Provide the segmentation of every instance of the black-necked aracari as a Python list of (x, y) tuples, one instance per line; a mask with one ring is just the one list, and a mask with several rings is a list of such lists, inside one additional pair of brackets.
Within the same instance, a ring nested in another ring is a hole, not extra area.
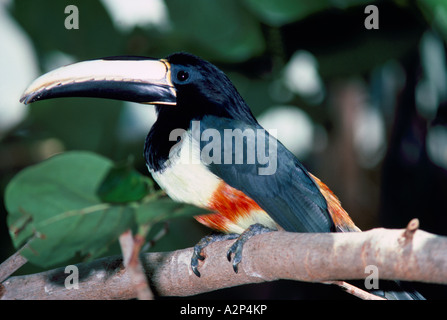
[[(195, 248), (191, 264), (193, 270), (199, 277), (198, 260), (204, 259), (200, 251), (208, 244), (219, 239), (238, 238), (227, 254), (230, 260), (233, 253), (233, 267), (236, 272), (242, 257), (242, 248), (245, 241), (255, 234), (275, 230), (284, 230), (294, 232), (346, 232), (359, 231), (336, 197), (326, 185), (306, 170), (296, 157), (283, 145), (261, 127), (251, 112), (249, 107), (226, 75), (214, 65), (193, 55), (185, 53), (177, 53), (160, 60), (142, 57), (113, 57), (81, 62), (59, 68), (36, 79), (24, 92), (21, 101), (27, 104), (35, 101), (59, 97), (95, 97), (116, 99), (155, 105), (157, 119), (150, 130), (145, 142), (144, 155), (148, 169), (154, 179), (173, 200), (192, 204), (210, 210), (209, 214), (194, 217), (198, 221), (222, 234), (205, 237)], [(266, 163), (260, 154), (267, 155), (274, 164)], [(235, 133), (242, 134), (242, 138), (238, 140), (240, 145), (236, 145)], [(261, 171), (270, 165), (273, 170)]]

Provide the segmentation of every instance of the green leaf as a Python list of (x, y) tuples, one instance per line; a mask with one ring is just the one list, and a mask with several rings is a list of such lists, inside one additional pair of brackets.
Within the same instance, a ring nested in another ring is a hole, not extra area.
[[(206, 57), (208, 59), (229, 62), (238, 62), (246, 60), (261, 53), (265, 49), (265, 44), (260, 25), (258, 21), (241, 5), (240, 1), (234, 0), (217, 1), (199, 0), (188, 1), (178, 0), (171, 0), (166, 2), (171, 20), (174, 26), (174, 31), (178, 37), (179, 46), (184, 50), (194, 52)], [(223, 23), (211, 23), (216, 18)]]
[(118, 122), (122, 109), (122, 103), (119, 101), (90, 98), (60, 98), (62, 99), (46, 100), (29, 106), (30, 115), (33, 120), (33, 125), (37, 128), (44, 128), (44, 132), (50, 137), (60, 140), (68, 150), (87, 150), (107, 154), (117, 143), (116, 139), (110, 138), (115, 136)]
[(260, 20), (272, 26), (281, 26), (288, 23), (302, 20), (313, 14), (326, 10), (334, 8), (337, 9), (360, 5), (366, 5), (374, 0), (343, 0), (339, 1), (321, 0), (318, 1), (312, 0), (244, 0), (250, 10), (259, 17)]
[(8, 212), (7, 222), (14, 246), (18, 249), (22, 247), (21, 254), (31, 262), (42, 267), (46, 267), (61, 263), (73, 257), (79, 252), (84, 256), (96, 257), (105, 252), (118, 238), (121, 233), (130, 228), (134, 229), (138, 226), (146, 232), (157, 222), (183, 216), (189, 216), (207, 213), (206, 211), (192, 206), (175, 202), (164, 196), (162, 191), (155, 191), (148, 178), (141, 175), (131, 168), (129, 163), (114, 166), (110, 160), (89, 152), (67, 152), (25, 169), (15, 176), (7, 186), (5, 194), (5, 205)]
[(72, 257), (78, 252), (95, 256), (101, 254), (125, 230), (134, 225), (134, 216), (130, 207), (118, 206), (102, 203), (96, 195), (96, 191), (99, 185), (112, 166), (112, 161), (88, 152), (70, 152), (55, 156), (46, 161), (28, 168), (16, 175), (7, 187), (5, 194), (5, 205), (8, 212), (8, 223), (10, 234), (16, 249), (28, 243), (22, 253), (29, 261), (44, 267), (62, 262)]
[(126, 163), (118, 165), (111, 169), (109, 171), (107, 175), (99, 187), (97, 193), (99, 197), (103, 202), (118, 203), (124, 203), (142, 200), (153, 188), (152, 180), (147, 177), (142, 175), (131, 167), (131, 161), (127, 161)]
[(447, 42), (447, 1), (431, 0), (421, 0), (416, 3), (429, 24), (433, 25), (435, 30), (439, 32), (443, 37), (445, 42)]
[[(115, 32), (114, 25), (107, 12), (100, 1), (80, 0), (73, 1), (69, 0), (47, 1), (22, 0), (11, 2), (11, 12), (15, 18), (33, 41), (36, 48), (40, 54), (56, 51), (62, 51), (76, 56), (81, 60), (110, 55), (123, 40), (119, 33)], [(63, 12), (68, 5), (77, 5), (79, 12), (79, 29), (73, 30), (66, 30), (64, 22), (69, 15)], [(101, 28), (97, 27), (101, 24)]]
[(251, 10), (264, 22), (273, 26), (280, 26), (284, 24), (300, 20), (308, 16), (321, 10), (326, 9), (331, 6), (331, 1), (323, 0), (318, 1), (310, 0), (302, 0), (298, 1), (294, 0), (245, 0), (246, 3)]
[(169, 198), (165, 197), (155, 201), (147, 202), (140, 205), (136, 210), (136, 220), (138, 225), (141, 225), (149, 223), (152, 224), (165, 220), (180, 217), (199, 215), (205, 214), (209, 213), (209, 211), (190, 205), (182, 203), (174, 202)]

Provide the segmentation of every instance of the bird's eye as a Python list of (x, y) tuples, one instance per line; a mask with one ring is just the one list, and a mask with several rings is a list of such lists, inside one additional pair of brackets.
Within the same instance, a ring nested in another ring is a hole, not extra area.
[(185, 71), (182, 70), (177, 73), (177, 78), (178, 80), (183, 82), (187, 80), (189, 77), (189, 73)]

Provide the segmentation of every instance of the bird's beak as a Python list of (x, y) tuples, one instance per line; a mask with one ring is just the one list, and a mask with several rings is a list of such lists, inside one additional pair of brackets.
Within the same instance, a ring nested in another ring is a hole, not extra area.
[(171, 67), (168, 61), (137, 57), (113, 57), (76, 63), (59, 68), (43, 75), (35, 80), (25, 91), (20, 100), (26, 104), (41, 100), (62, 97), (91, 97), (106, 98), (150, 104), (176, 105), (176, 91), (171, 81)]

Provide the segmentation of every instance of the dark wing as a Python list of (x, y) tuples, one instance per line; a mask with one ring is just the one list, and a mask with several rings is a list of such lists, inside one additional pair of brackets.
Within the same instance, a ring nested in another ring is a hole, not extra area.
[[(218, 118), (211, 116), (207, 116), (199, 123), (202, 134), (206, 129), (215, 129), (222, 135), (220, 145), (222, 154), (221, 163), (214, 162), (208, 164), (209, 169), (231, 186), (243, 192), (252, 199), (269, 214), (272, 219), (287, 231), (300, 232), (329, 232), (334, 230), (334, 225), (329, 214), (326, 201), (315, 183), (302, 165), (292, 153), (258, 124), (249, 124), (241, 121)], [(217, 143), (210, 140), (201, 142), (201, 150), (207, 150), (202, 153), (202, 158), (210, 149), (208, 143)], [(236, 163), (240, 158), (240, 148), (237, 152), (241, 140), (243, 145), (244, 155), (243, 163)], [(235, 137), (231, 139), (233, 143), (229, 144), (228, 134), (231, 131)], [(252, 156), (253, 148), (256, 156), (254, 162)], [(230, 154), (232, 161), (228, 161)], [(215, 154), (212, 159), (216, 160)]]

